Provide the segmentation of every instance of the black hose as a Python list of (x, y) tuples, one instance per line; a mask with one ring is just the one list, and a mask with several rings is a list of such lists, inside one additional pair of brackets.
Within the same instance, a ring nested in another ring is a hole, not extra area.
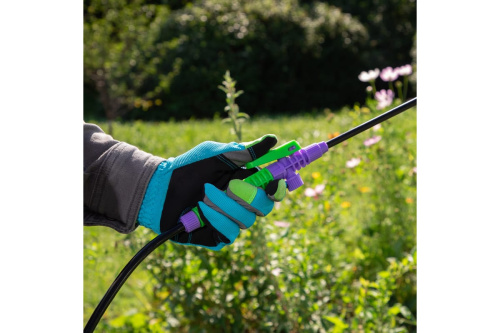
[(384, 113), (356, 127), (330, 140), (326, 142), (329, 148), (330, 148), (358, 134), (372, 127), (377, 124), (382, 122), (410, 108), (417, 104), (417, 99), (416, 97)]
[(176, 227), (161, 234), (154, 238), (141, 249), (128, 263), (122, 270), (110, 287), (94, 311), (84, 329), (84, 333), (89, 333), (93, 332), (104, 313), (126, 280), (135, 269), (149, 254), (166, 241), (172, 238), (185, 230), (183, 224), (179, 223)]

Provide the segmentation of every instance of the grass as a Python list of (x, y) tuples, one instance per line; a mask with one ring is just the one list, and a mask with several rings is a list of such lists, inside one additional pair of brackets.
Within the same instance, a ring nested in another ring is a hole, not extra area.
[[(263, 332), (413, 332), (416, 326), (416, 110), (412, 109), (384, 123), (378, 131), (371, 129), (335, 147), (326, 155), (301, 171), (305, 185), (287, 196), (267, 217), (259, 218), (255, 226), (242, 232), (234, 244), (218, 252), (166, 243), (155, 251), (131, 276), (110, 306), (96, 332)], [(85, 324), (93, 310), (122, 267), (155, 233), (141, 227), (131, 234), (124, 235), (103, 227), (86, 227), (84, 234), (84, 318)], [(114, 137), (156, 155), (166, 158), (179, 155), (205, 140), (224, 142), (235, 141), (229, 126), (217, 119), (180, 122), (150, 123), (140, 121), (114, 124)], [(325, 141), (336, 132), (341, 133), (381, 113), (364, 108), (346, 109), (334, 114), (317, 113), (291, 117), (254, 117), (243, 127), (243, 141), (250, 141), (267, 133), (277, 134), (281, 144), (295, 139), (304, 147), (314, 142)], [(325, 190), (316, 197), (305, 197), (305, 188), (325, 184)], [(362, 142), (376, 134), (383, 139), (368, 148)], [(360, 164), (353, 168), (345, 167), (350, 158), (360, 158)], [(96, 123), (105, 129), (106, 124)]]

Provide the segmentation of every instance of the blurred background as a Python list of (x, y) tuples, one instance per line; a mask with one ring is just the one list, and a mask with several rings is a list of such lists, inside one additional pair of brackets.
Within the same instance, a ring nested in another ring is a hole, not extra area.
[[(152, 154), (166, 158), (180, 155), (203, 141), (250, 141), (270, 132), (278, 135), (279, 145), (294, 139), (303, 146), (335, 137), (416, 95), (416, 5), (414, 1), (380, 0), (371, 1), (225, 0), (194, 1), (88, 0), (84, 2), (84, 119), (97, 124), (117, 138)], [(219, 252), (167, 242), (157, 249), (131, 275), (99, 323), (96, 332), (415, 332), (417, 320), (416, 291), (416, 172), (416, 113), (414, 108), (339, 145), (300, 173), (306, 185), (292, 192), (266, 217), (259, 218), (252, 228), (242, 231), (236, 241)], [(140, 248), (157, 235), (143, 226), (127, 236), (105, 227), (85, 227), (84, 232), (84, 320), (85, 324), (117, 274)], [(230, 124), (222, 122), (226, 104), (235, 115), (233, 133)], [(237, 83), (230, 94), (220, 91), (231, 86), (226, 70)], [(240, 89), (245, 92), (232, 104)]]
[[(84, 0), (84, 114), (87, 119), (125, 119), (161, 120), (197, 118), (211, 118), (222, 111), (225, 103), (218, 88), (227, 69), (245, 92), (238, 100), (241, 109), (250, 115), (272, 113), (294, 114), (327, 107), (333, 109), (363, 101), (366, 97), (365, 85), (357, 79), (361, 71), (389, 66), (416, 65), (416, 2), (408, 0), (346, 1), (342, 0), (314, 1), (286, 0), (210, 0), (204, 1)], [(414, 96), (415, 84), (409, 86), (408, 96)]]

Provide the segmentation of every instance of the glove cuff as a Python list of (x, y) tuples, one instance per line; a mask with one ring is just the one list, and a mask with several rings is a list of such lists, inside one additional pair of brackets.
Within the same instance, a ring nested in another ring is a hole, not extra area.
[(137, 219), (139, 224), (143, 226), (151, 229), (158, 234), (160, 234), (160, 220), (164, 202), (166, 197), (171, 172), (168, 161), (164, 161), (159, 164), (148, 185)]

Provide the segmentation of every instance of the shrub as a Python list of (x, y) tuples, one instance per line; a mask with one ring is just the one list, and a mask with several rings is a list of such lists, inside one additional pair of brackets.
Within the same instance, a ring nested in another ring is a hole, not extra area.
[[(150, 119), (186, 118), (192, 115), (199, 117), (211, 117), (215, 112), (223, 110), (224, 101), (216, 87), (226, 70), (230, 70), (245, 91), (239, 101), (242, 110), (252, 115), (259, 111), (286, 111), (294, 112), (315, 107), (342, 105), (351, 102), (358, 94), (356, 75), (361, 67), (361, 50), (364, 46), (367, 34), (365, 28), (348, 14), (342, 13), (338, 8), (318, 2), (306, 8), (301, 6), (297, 0), (280, 1), (276, 0), (226, 0), (218, 1), (210, 0), (196, 3), (183, 9), (175, 11), (163, 22), (156, 22), (162, 26), (155, 42), (160, 52), (157, 56), (157, 74), (177, 72), (172, 79), (168, 88), (158, 92), (165, 97), (163, 105), (156, 108), (155, 112), (147, 115)], [(159, 81), (152, 75), (144, 86), (144, 91), (152, 91)]]
[[(374, 67), (384, 67), (390, 64), (399, 65), (410, 63), (412, 59), (410, 52), (413, 45), (413, 39), (416, 32), (416, 1), (412, 0), (401, 1), (399, 0), (363, 0), (359, 1), (339, 0), (324, 0), (323, 2), (336, 6), (346, 13), (349, 13), (358, 20), (367, 30), (370, 42), (366, 51), (363, 55), (364, 61)], [(300, 0), (303, 5), (310, 1)]]

